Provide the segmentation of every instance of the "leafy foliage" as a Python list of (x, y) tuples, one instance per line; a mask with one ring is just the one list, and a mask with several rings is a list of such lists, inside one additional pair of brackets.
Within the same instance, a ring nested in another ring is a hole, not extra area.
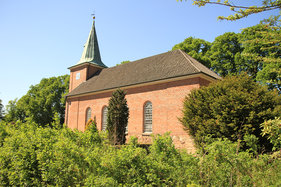
[(216, 72), (222, 76), (239, 74), (240, 72), (244, 70), (242, 67), (246, 63), (241, 63), (237, 60), (240, 56), (243, 50), (240, 43), (239, 38), (239, 34), (237, 34), (232, 32), (228, 32), (215, 38), (214, 42), (212, 44), (211, 49), (207, 52), (210, 56), (211, 60), (211, 68)]
[(197, 39), (190, 37), (186, 39), (182, 42), (174, 46), (173, 49), (182, 49), (194, 58), (201, 62), (206, 66), (210, 68), (221, 76), (232, 75), (238, 75), (244, 72), (253, 77), (253, 79), (267, 85), (271, 89), (276, 89), (281, 93), (281, 44), (281, 34), (280, 25), (273, 25), (277, 23), (273, 21), (272, 25), (266, 24), (260, 24), (252, 27), (246, 28), (240, 33), (227, 32), (215, 38), (214, 42), (210, 43), (203, 40)]
[(237, 152), (238, 142), (232, 142), (227, 139), (219, 139), (206, 146), (205, 149), (206, 153), (200, 157), (199, 168), (200, 168), (201, 184), (212, 184), (209, 186), (267, 186), (271, 185), (276, 186), (280, 185), (280, 180), (281, 174), (275, 173), (278, 169), (274, 167), (280, 167), (280, 160), (276, 159), (272, 159), (271, 155), (261, 154), (255, 159), (250, 152), (244, 151)]
[(110, 98), (108, 108), (107, 129), (109, 137), (111, 144), (116, 145), (121, 145), (125, 144), (126, 139), (125, 134), (129, 116), (129, 109), (127, 105), (127, 101), (125, 97), (126, 95), (124, 91), (119, 89), (118, 89), (112, 93), (112, 97)]
[(61, 126), (64, 122), (65, 104), (65, 100), (64, 96), (68, 93), (69, 79), (69, 75), (65, 75), (63, 76), (47, 78), (42, 79), (39, 84), (30, 87), (30, 90), (23, 97), (18, 100), (10, 101), (7, 107), (7, 114), (4, 119), (9, 122), (14, 121), (14, 122), (18, 120), (23, 121), (27, 121), (34, 122), (42, 126), (50, 125), (54, 122), (57, 117), (59, 118), (59, 122), (57, 125)]
[(175, 45), (172, 49), (173, 50), (180, 49), (184, 51), (197, 60), (206, 66), (210, 68), (211, 67), (210, 60), (207, 54), (211, 47), (211, 43), (202, 39), (192, 38), (194, 37), (189, 37), (184, 40), (184, 41), (180, 43)]
[(281, 32), (280, 27), (278, 27), (267, 25), (260, 24), (255, 26), (243, 29), (241, 36), (241, 43), (244, 49), (242, 53), (242, 57), (244, 64), (249, 67), (244, 71), (250, 72), (249, 74), (253, 75), (257, 80), (267, 84), (271, 89), (276, 88), (281, 92), (281, 58), (280, 60), (281, 54)]
[(236, 152), (237, 142), (232, 143), (231, 141), (219, 139), (206, 146), (206, 154), (194, 156), (183, 151), (176, 149), (172, 143), (171, 137), (167, 134), (163, 136), (158, 135), (153, 138), (153, 143), (148, 150), (138, 147), (135, 137), (127, 146), (121, 146), (117, 148), (108, 144), (104, 134), (99, 134), (95, 129), (94, 125), (90, 125), (84, 133), (79, 131), (74, 131), (68, 128), (54, 129), (56, 128), (43, 128), (33, 123), (24, 123), (18, 122), (14, 124), (9, 124), (2, 122), (0, 125), (0, 185), (3, 186), (203, 186), (266, 186), (271, 185), (276, 186), (280, 185), (281, 169), (281, 160), (273, 155), (260, 155), (256, 158), (249, 152)]
[(86, 124), (85, 128), (86, 130), (90, 128), (90, 127), (94, 127), (92, 128), (96, 130), (94, 131), (97, 131), (96, 123), (96, 119), (92, 120), (94, 119), (89, 119), (89, 120)]
[[(195, 5), (200, 6), (198, 7), (204, 6), (207, 4), (211, 4), (222, 5), (230, 8), (231, 11), (235, 12), (234, 15), (226, 16), (228, 17), (220, 16), (219, 15), (218, 19), (224, 20), (232, 20), (230, 21), (236, 20), (249, 16), (249, 15), (263, 12), (272, 10), (279, 9), (280, 11), (281, 5), (281, 1), (279, 0), (263, 0), (261, 5), (260, 6), (258, 1), (256, 5), (248, 6), (243, 6), (242, 4), (238, 5), (228, 0), (222, 0), (224, 1), (218, 0), (193, 0), (194, 4)], [(181, 1), (183, 0), (179, 0)]]
[[(262, 20), (259, 25), (243, 29), (239, 42), (240, 46), (236, 47), (242, 49), (242, 53), (239, 49), (235, 55), (231, 49), (236, 49), (232, 43), (229, 51), (227, 44), (227, 38), (225, 38), (226, 44), (222, 43), (217, 46), (215, 51), (213, 50), (208, 54), (213, 56), (212, 60), (211, 68), (221, 75), (224, 76), (228, 74), (238, 74), (244, 71), (251, 75), (256, 80), (268, 85), (270, 89), (277, 88), (281, 93), (281, 44), (281, 29), (280, 11), (278, 15), (271, 15), (268, 19)], [(209, 4), (222, 5), (230, 8), (236, 14), (225, 17), (220, 15), (217, 19), (223, 19), (232, 21), (247, 17), (249, 15), (276, 9), (281, 9), (281, 0), (263, 0), (262, 5), (258, 2), (251, 6), (244, 6), (242, 1), (240, 5), (239, 5), (227, 0), (222, 1), (220, 0), (193, 0), (194, 4), (200, 7)], [(218, 56), (217, 52), (224, 57)], [(226, 54), (222, 53), (220, 52), (226, 52)], [(201, 61), (195, 57), (194, 58)]]
[[(187, 132), (194, 137), (195, 142), (198, 147), (205, 145), (205, 137), (210, 136), (214, 138), (227, 138), (233, 142), (243, 140), (244, 136), (254, 134), (259, 140), (258, 144), (261, 148), (270, 149), (269, 143), (265, 138), (261, 136), (261, 131), (260, 124), (264, 122), (264, 120), (274, 119), (274, 117), (280, 115), (281, 105), (281, 97), (276, 91), (268, 91), (266, 87), (254, 82), (248, 75), (244, 74), (237, 76), (227, 77), (222, 80), (197, 90), (193, 90), (185, 100), (184, 102), (183, 117), (181, 121)], [(247, 145), (241, 146), (245, 149)]]
[(18, 107), (17, 106), (17, 101), (19, 100), (15, 99), (14, 100), (10, 100), (6, 106), (6, 115), (4, 116), (4, 120), (7, 122), (15, 122), (19, 120), (22, 121), (24, 121), (26, 117), (25, 111), (24, 111)]
[(272, 120), (265, 121), (265, 122), (261, 124), (262, 130), (262, 135), (267, 137), (273, 145), (273, 150), (280, 150), (281, 148), (281, 121), (280, 117)]
[(3, 119), (4, 115), (3, 106), (1, 98), (0, 100), (0, 120)]
[(116, 64), (116, 66), (128, 63), (131, 61), (128, 60), (127, 61), (123, 61), (119, 64)]

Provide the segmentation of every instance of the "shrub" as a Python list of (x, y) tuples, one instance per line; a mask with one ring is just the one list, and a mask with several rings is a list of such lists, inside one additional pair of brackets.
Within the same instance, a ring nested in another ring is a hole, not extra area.
[[(197, 147), (202, 148), (205, 143), (204, 140), (206, 136), (210, 136), (213, 138), (227, 138), (232, 141), (235, 142), (239, 140), (243, 140), (244, 136), (254, 134), (258, 139), (258, 145), (269, 151), (271, 146), (268, 140), (264, 137), (262, 137), (260, 125), (265, 120), (274, 119), (275, 116), (280, 115), (281, 97), (276, 91), (270, 91), (265, 87), (255, 82), (246, 74), (243, 74), (238, 76), (229, 76), (224, 79), (211, 84), (207, 87), (203, 87), (192, 91), (186, 98), (184, 102), (183, 117), (181, 121), (186, 131), (193, 136)], [(247, 146), (243, 146), (244, 150)]]
[(128, 122), (129, 114), (129, 109), (127, 105), (127, 100), (125, 99), (126, 93), (122, 90), (118, 89), (112, 93), (112, 96), (109, 101), (108, 111), (107, 128), (109, 140), (110, 141), (112, 145), (120, 145), (125, 144), (126, 140), (125, 133)]
[(262, 135), (267, 137), (273, 145), (273, 150), (280, 150), (281, 148), (281, 118), (274, 118), (276, 119), (265, 121), (265, 122), (261, 124), (262, 130)]
[(213, 140), (213, 142), (206, 146), (204, 154), (195, 156), (180, 150), (176, 149), (172, 143), (171, 137), (167, 134), (163, 136), (158, 135), (153, 138), (153, 143), (148, 150), (138, 147), (136, 138), (133, 137), (130, 144), (116, 147), (104, 142), (104, 140), (95, 129), (94, 125), (90, 125), (88, 129), (85, 133), (67, 128), (53, 129), (55, 128), (42, 128), (35, 124), (25, 124), (18, 122), (12, 125), (0, 122), (0, 139), (3, 143), (0, 146), (0, 186), (271, 186), (280, 186), (281, 166), (280, 153), (271, 155), (267, 154), (261, 154), (253, 158), (253, 154), (247, 151), (237, 152), (237, 148), (238, 142), (232, 142), (226, 139)]

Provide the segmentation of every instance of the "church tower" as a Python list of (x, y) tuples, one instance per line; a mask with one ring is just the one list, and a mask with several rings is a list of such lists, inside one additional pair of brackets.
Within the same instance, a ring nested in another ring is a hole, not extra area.
[(82, 83), (86, 81), (90, 78), (96, 73), (100, 70), (107, 67), (101, 60), (100, 54), (97, 37), (95, 27), (95, 16), (93, 19), (93, 24), (86, 43), (85, 43), (83, 52), (81, 57), (77, 64), (68, 68), (69, 70), (70, 68), (70, 79), (69, 92), (70, 92), (77, 87)]

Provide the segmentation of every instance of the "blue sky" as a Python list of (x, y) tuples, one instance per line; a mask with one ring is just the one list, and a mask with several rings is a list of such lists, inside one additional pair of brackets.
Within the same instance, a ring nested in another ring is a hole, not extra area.
[[(67, 68), (77, 63), (81, 55), (92, 24), (92, 13), (96, 13), (96, 27), (102, 60), (107, 66), (111, 67), (125, 60), (131, 61), (169, 51), (176, 44), (191, 36), (212, 42), (218, 36), (226, 32), (239, 32), (243, 28), (258, 24), (261, 19), (268, 16), (272, 12), (249, 16), (248, 18), (233, 22), (216, 20), (218, 16), (223, 15), (227, 16), (231, 13), (228, 8), (221, 6), (208, 6), (200, 8), (192, 5), (192, 1), (180, 2), (173, 0), (85, 0), (81, 1), (75, 0), (24, 0), (0, 0), (0, 79), (0, 98), (5, 106), (11, 100), (25, 95), (31, 85), (38, 84), (42, 78), (62, 75), (70, 73)], [(250, 0), (246, 3), (258, 2), (255, 0)], [(244, 2), (238, 0), (234, 2)]]

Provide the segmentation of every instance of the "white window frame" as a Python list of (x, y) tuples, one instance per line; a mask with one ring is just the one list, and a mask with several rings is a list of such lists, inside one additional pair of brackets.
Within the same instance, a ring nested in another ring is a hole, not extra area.
[(86, 122), (84, 123), (88, 124), (87, 123), (91, 118), (92, 109), (89, 107), (86, 109)]
[(152, 133), (153, 131), (153, 127), (152, 129), (153, 123), (153, 109), (152, 102), (148, 101), (146, 102), (145, 103), (143, 109), (143, 133)]
[(107, 123), (108, 111), (108, 107), (106, 106), (105, 105), (102, 109), (102, 119), (101, 130), (104, 131), (105, 131), (107, 127)]

